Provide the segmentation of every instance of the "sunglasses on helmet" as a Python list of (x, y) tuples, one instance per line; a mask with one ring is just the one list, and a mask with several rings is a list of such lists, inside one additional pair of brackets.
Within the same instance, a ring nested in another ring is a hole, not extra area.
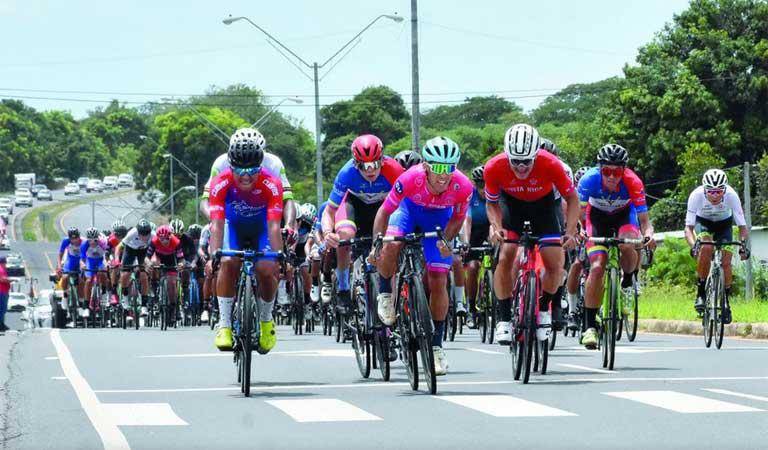
[(606, 177), (611, 177), (618, 178), (622, 176), (624, 172), (624, 167), (610, 167), (605, 166), (601, 167), (601, 174)]
[(245, 168), (237, 167), (231, 167), (232, 172), (236, 175), (239, 176), (253, 176), (257, 174), (261, 171), (261, 167), (257, 167), (249, 167)]
[(437, 175), (450, 174), (456, 171), (456, 164), (442, 163), (427, 163), (430, 168), (431, 172)]
[(373, 170), (377, 169), (381, 167), (381, 160), (376, 160), (378, 161), (367, 162), (357, 161), (356, 163), (356, 167), (360, 170), (366, 171)]

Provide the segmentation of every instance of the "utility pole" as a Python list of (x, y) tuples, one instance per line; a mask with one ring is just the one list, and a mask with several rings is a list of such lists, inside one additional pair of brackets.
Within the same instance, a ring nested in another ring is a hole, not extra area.
[(321, 123), (319, 99), (319, 89), (318, 66), (318, 62), (313, 64), (314, 81), (315, 115), (316, 155), (316, 187), (317, 197), (316, 199), (317, 205), (321, 205), (323, 201), (324, 191), (322, 182), (323, 178), (322, 174), (323, 170), (322, 145), (321, 136)]
[(175, 215), (174, 214), (174, 200), (173, 195), (174, 197), (173, 178), (173, 168), (174, 162), (172, 156), (170, 159), (169, 157), (170, 165), (170, 196), (171, 194), (170, 201), (170, 205), (171, 219), (173, 219)]
[(411, 47), (412, 57), (412, 150), (419, 152), (420, 148), (420, 128), (419, 95), (418, 49), (418, 27), (417, 4), (417, 0), (411, 0), (411, 27), (412, 49)]
[[(744, 177), (744, 210), (747, 228), (751, 232), (752, 227), (751, 206), (750, 167), (751, 169), (750, 162), (745, 162), (743, 171)], [(752, 263), (751, 257), (745, 261), (745, 300), (753, 300), (753, 278)], [(751, 245), (748, 241), (747, 246)]]

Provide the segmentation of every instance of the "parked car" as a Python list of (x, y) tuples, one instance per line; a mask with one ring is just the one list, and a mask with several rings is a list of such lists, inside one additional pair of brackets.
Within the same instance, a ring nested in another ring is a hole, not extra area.
[(81, 177), (77, 179), (77, 183), (80, 188), (82, 189), (86, 189), (89, 179), (88, 177)]
[(0, 197), (0, 208), (5, 208), (8, 210), (8, 214), (11, 215), (13, 214), (13, 203), (11, 199), (7, 197)]
[(10, 221), (9, 219), (10, 215), (9, 210), (5, 207), (0, 207), (0, 218), (1, 216), (3, 221), (4, 220), (6, 227)]
[(14, 205), (18, 207), (19, 206), (29, 206), (29, 207), (33, 206), (33, 197), (29, 189), (20, 189), (15, 191), (14, 196)]
[(123, 173), (118, 176), (118, 186), (121, 187), (133, 187), (134, 185), (133, 175), (126, 173)]
[(25, 293), (21, 292), (12, 292), (9, 294), (8, 307), (8, 311), (17, 312), (21, 312), (26, 310), (30, 305), (30, 300), (29, 296)]
[(65, 196), (72, 195), (78, 195), (80, 192), (80, 188), (78, 184), (79, 183), (71, 182), (66, 185), (64, 189), (64, 194)]
[(94, 192), (102, 192), (103, 190), (103, 186), (100, 180), (96, 179), (92, 179), (90, 180), (89, 180), (86, 187), (86, 191), (87, 193)]
[(115, 176), (106, 176), (103, 180), (103, 185), (105, 190), (110, 189), (114, 190), (118, 189), (118, 178)]
[(30, 191), (34, 197), (37, 197), (38, 193), (42, 190), (47, 189), (47, 186), (43, 184), (34, 184), (30, 189)]
[(51, 201), (53, 200), (52, 193), (49, 189), (45, 188), (40, 190), (37, 195), (37, 199), (41, 201), (45, 200), (47, 201)]
[(7, 256), (7, 261), (6, 265), (7, 273), (9, 277), (24, 277), (26, 274), (26, 270), (24, 261), (21, 255), (17, 253), (9, 253)]

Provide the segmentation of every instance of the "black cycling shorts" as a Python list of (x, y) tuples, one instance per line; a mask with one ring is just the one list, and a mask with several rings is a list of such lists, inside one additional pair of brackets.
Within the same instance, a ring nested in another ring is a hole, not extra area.
[(509, 239), (517, 239), (523, 231), (524, 222), (530, 221), (533, 235), (540, 238), (539, 248), (561, 245), (560, 239), (561, 235), (559, 223), (556, 214), (556, 203), (552, 192), (540, 199), (533, 201), (523, 201), (510, 196), (502, 191), (499, 203), (502, 213), (502, 225)]
[[(123, 267), (135, 265), (139, 264), (143, 264), (146, 258), (147, 248), (140, 249), (136, 249), (126, 246), (125, 246), (122, 253), (121, 258), (121, 263)], [(131, 269), (123, 269), (126, 271)]]
[(338, 208), (335, 216), (336, 230), (347, 228), (356, 228), (356, 237), (368, 237), (372, 236), (373, 225), (377, 212), (384, 201), (371, 204), (367, 204), (363, 202), (355, 196), (347, 192)]
[(733, 241), (733, 218), (732, 216), (726, 219), (719, 221), (714, 221), (702, 218), (697, 215), (696, 220), (695, 230), (697, 234), (711, 235), (714, 241)]

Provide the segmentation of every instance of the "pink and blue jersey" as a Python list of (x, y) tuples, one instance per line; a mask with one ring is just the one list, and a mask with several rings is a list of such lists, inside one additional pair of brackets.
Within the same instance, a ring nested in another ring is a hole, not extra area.
[[(439, 227), (444, 230), (450, 221), (463, 221), (466, 216), (473, 189), (469, 179), (460, 171), (454, 171), (447, 190), (440, 194), (433, 194), (428, 187), (427, 174), (422, 164), (409, 169), (397, 179), (382, 206), (383, 210), (390, 214), (387, 231), (388, 236), (400, 236), (413, 232), (430, 232)], [(442, 257), (437, 248), (437, 238), (428, 238), (422, 242), (428, 269), (439, 272), (447, 272), (451, 269), (452, 257)]]

